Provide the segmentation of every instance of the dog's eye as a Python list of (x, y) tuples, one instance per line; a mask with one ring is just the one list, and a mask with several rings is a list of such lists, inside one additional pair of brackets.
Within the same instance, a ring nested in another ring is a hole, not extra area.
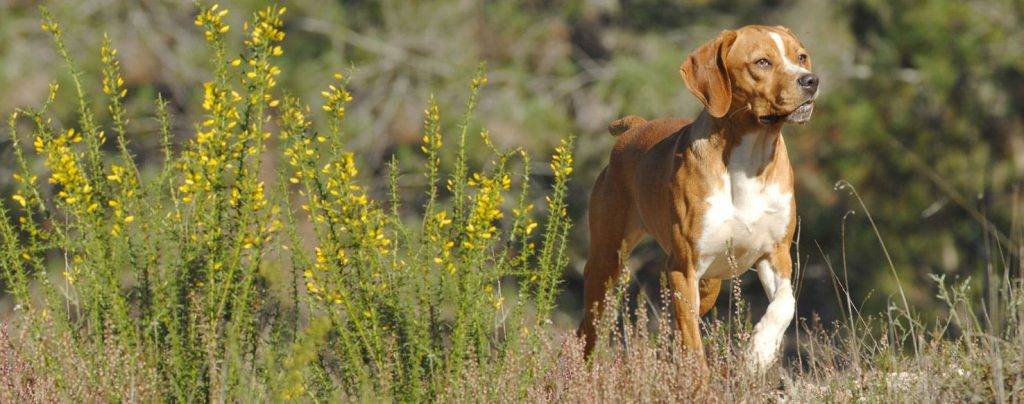
[(755, 63), (758, 67), (765, 68), (771, 67), (772, 64), (769, 60), (765, 58), (760, 58), (762, 59), (758, 59)]
[(799, 56), (798, 54), (798, 59), (799, 63), (805, 63), (807, 60), (808, 56), (805, 54), (800, 54)]

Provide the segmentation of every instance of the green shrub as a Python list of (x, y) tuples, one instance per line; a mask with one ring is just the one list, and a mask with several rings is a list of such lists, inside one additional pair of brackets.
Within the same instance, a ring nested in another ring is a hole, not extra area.
[[(372, 393), (405, 401), (429, 400), (468, 368), (541, 340), (562, 271), (566, 264), (566, 238), (571, 225), (566, 214), (566, 188), (572, 169), (572, 137), (564, 139), (551, 160), (552, 182), (543, 226), (533, 216), (530, 161), (525, 152), (497, 150), (485, 129), (479, 134), (493, 156), (490, 167), (468, 167), (466, 146), (478, 89), (487, 83), (482, 65), (471, 85), (466, 110), (454, 142), (456, 160), (448, 177), (441, 171), (442, 132), (438, 104), (430, 102), (424, 117), (425, 199), (421, 220), (404, 221), (400, 213), (397, 164), (390, 166), (390, 199), (376, 202), (360, 180), (356, 156), (345, 148), (345, 107), (351, 98), (339, 73), (323, 93), (328, 132), (313, 131), (310, 108), (277, 88), (284, 8), (276, 5), (257, 12), (242, 30), (245, 36), (240, 58), (230, 59), (226, 10), (203, 6), (195, 20), (211, 48), (213, 77), (204, 86), (204, 121), (195, 123), (195, 136), (180, 151), (171, 146), (167, 104), (158, 98), (156, 107), (165, 158), (156, 171), (135, 163), (122, 102), (126, 94), (115, 50), (108, 40), (101, 46), (102, 88), (112, 127), (101, 126), (84, 85), (88, 75), (78, 69), (64, 45), (62, 28), (44, 9), (43, 30), (51, 34), (74, 82), (80, 119), (75, 127), (59, 127), (48, 118), (48, 107), (63, 94), (52, 84), (48, 101), (39, 109), (20, 109), (8, 120), (17, 164), (13, 211), (0, 210), (3, 280), (20, 306), (20, 318), (37, 346), (60, 343), (64, 349), (38, 349), (26, 354), (35, 370), (51, 375), (56, 396), (135, 400), (132, 377), (151, 371), (145, 394), (151, 399), (180, 401), (356, 397)], [(123, 352), (121, 372), (103, 372), (102, 362), (89, 365), (85, 378), (61, 379), (66, 358), (106, 358), (111, 351)], [(46, 170), (38, 172), (35, 158), (21, 151), (29, 142)], [(32, 122), (30, 141), (18, 133), (20, 121)], [(82, 386), (126, 385), (126, 388), (81, 391)], [(113, 135), (116, 152), (109, 152), (107, 131)]]

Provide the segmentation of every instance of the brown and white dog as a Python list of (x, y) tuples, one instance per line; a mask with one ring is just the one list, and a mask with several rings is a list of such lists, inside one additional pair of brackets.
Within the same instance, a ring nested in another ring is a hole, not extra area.
[(698, 317), (711, 310), (719, 293), (722, 279), (736, 276), (754, 267), (771, 303), (756, 327), (748, 353), (751, 367), (762, 372), (773, 363), (784, 333), (794, 315), (795, 303), (791, 284), (792, 264), (790, 248), (796, 224), (793, 174), (781, 130), (784, 122), (804, 123), (810, 118), (818, 91), (818, 77), (811, 73), (811, 61), (806, 49), (791, 31), (781, 26), (747, 26), (734, 31), (725, 31), (689, 55), (679, 70), (687, 87), (706, 107), (694, 122), (674, 117), (649, 121), (631, 115), (613, 122), (608, 129), (617, 139), (608, 163), (593, 187), (589, 208), (590, 248), (585, 270), (584, 318), (577, 333), (584, 337), (588, 354), (596, 340), (595, 320), (600, 317), (607, 286), (621, 273), (619, 249), (628, 254), (646, 233), (652, 236), (668, 255), (666, 272), (682, 344), (704, 362)]

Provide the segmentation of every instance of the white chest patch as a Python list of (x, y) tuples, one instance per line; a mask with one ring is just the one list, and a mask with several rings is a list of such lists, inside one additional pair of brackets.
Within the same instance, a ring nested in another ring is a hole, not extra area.
[(750, 268), (758, 258), (771, 251), (785, 235), (791, 219), (792, 190), (783, 190), (776, 184), (764, 182), (762, 178), (758, 178), (757, 173), (772, 155), (771, 147), (760, 143), (759, 135), (747, 135), (739, 146), (732, 151), (727, 169), (721, 178), (721, 185), (710, 193), (706, 200), (707, 205), (702, 224), (702, 231), (698, 241), (698, 277), (723, 278), (735, 276)]

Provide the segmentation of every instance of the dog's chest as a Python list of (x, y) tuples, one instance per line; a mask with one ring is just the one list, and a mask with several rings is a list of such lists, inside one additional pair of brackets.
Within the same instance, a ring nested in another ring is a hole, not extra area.
[(708, 194), (698, 244), (698, 273), (699, 277), (722, 278), (734, 276), (750, 268), (756, 259), (773, 250), (785, 235), (790, 222), (792, 195), (791, 190), (782, 188), (778, 184), (766, 181), (755, 174), (765, 158), (760, 152), (754, 152), (740, 145), (729, 160), (729, 167), (721, 178), (721, 184)]

